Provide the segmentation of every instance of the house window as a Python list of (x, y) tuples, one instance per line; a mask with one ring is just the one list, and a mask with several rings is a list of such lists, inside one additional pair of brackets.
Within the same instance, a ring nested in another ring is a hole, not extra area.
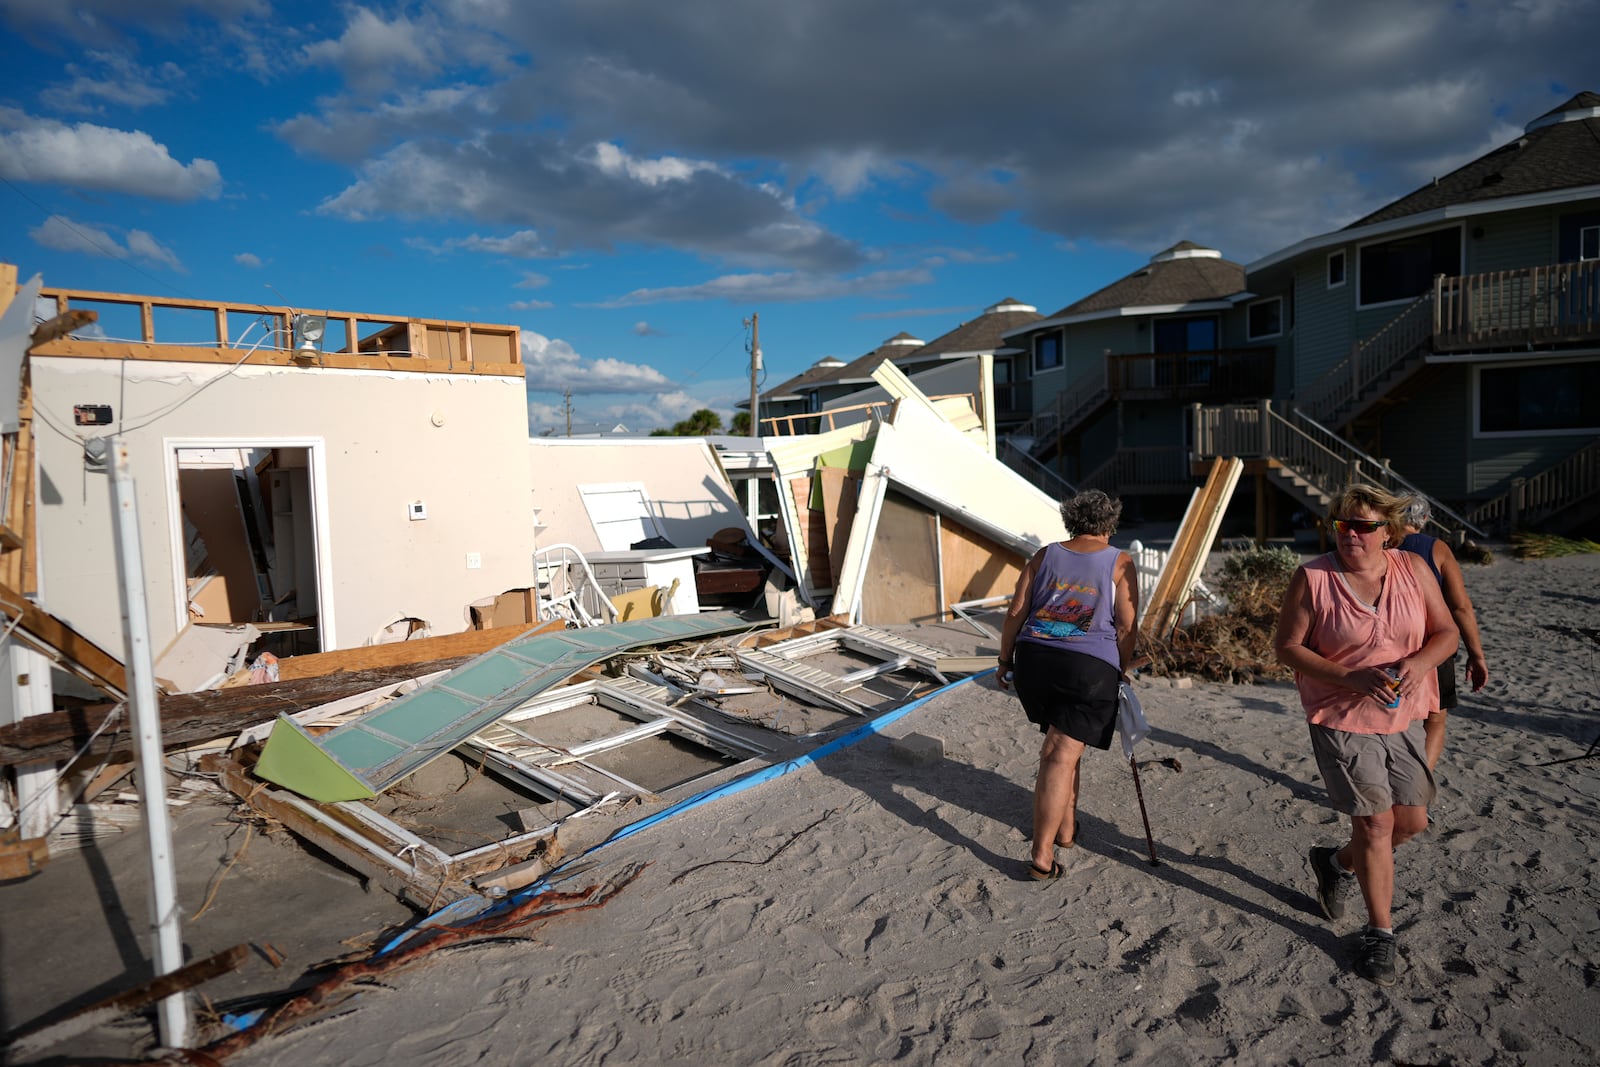
[(1283, 333), (1282, 313), (1283, 303), (1281, 298), (1275, 297), (1251, 303), (1247, 309), (1247, 339), (1258, 340), (1279, 336)]
[(1579, 260), (1591, 260), (1600, 259), (1600, 225), (1583, 227), (1579, 232)]
[(1158, 319), (1153, 328), (1153, 351), (1157, 353), (1212, 351), (1218, 347), (1218, 326), (1215, 316)]
[(1435, 275), (1458, 276), (1461, 272), (1461, 232), (1459, 226), (1365, 246), (1359, 250), (1359, 305), (1367, 306), (1415, 298), (1429, 290)]
[(1600, 359), (1574, 362), (1480, 367), (1478, 377), (1477, 430), (1480, 435), (1513, 434), (1590, 434), (1600, 431)]
[(1057, 332), (1038, 336), (1034, 341), (1034, 354), (1033, 371), (1037, 373), (1062, 366), (1061, 337)]
[(1327, 288), (1331, 289), (1343, 286), (1346, 281), (1346, 253), (1341, 250), (1331, 253), (1327, 258)]

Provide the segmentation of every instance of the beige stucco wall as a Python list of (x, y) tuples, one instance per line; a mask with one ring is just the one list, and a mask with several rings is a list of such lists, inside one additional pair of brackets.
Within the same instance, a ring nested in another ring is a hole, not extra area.
[[(311, 446), (314, 481), (320, 463), (324, 648), (355, 648), (398, 613), (426, 619), (436, 634), (466, 629), (468, 602), (531, 583), (534, 534), (527, 463), (524, 381), (519, 377), (244, 367), (57, 357), (32, 360), (34, 404), (46, 424), (36, 424), (40, 478), (37, 532), (43, 605), (118, 656), (123, 644), (108, 475), (85, 470), (82, 445), (70, 435), (92, 436), (117, 427), (73, 427), (74, 404), (109, 404), (124, 427), (136, 486), (153, 649), (159, 652), (178, 632), (182, 562), (174, 548), (175, 486), (170, 484), (169, 452), (196, 442)], [(429, 518), (412, 522), (406, 506), (424, 500)], [(481, 568), (467, 568), (468, 553), (481, 557)]]
[(627, 439), (533, 438), (528, 441), (534, 503), (539, 507), (539, 545), (569, 543), (586, 553), (602, 548), (577, 487), (581, 485), (642, 483), (664, 536), (678, 548), (704, 547), (707, 538), (724, 528), (743, 526), (746, 521), (721, 467), (705, 438), (660, 437)]

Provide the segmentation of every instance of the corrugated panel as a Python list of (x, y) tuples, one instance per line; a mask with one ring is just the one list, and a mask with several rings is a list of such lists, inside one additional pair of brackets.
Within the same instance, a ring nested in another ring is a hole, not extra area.
[(473, 660), (433, 683), (317, 738), (286, 717), (281, 716), (255, 768), (256, 775), (320, 802), (352, 800), (374, 796), (443, 754), (532, 697), (595, 662), (639, 645), (702, 640), (724, 633), (753, 628), (751, 623), (733, 612), (721, 612), (690, 616), (662, 616), (585, 629), (539, 634), (514, 640)]

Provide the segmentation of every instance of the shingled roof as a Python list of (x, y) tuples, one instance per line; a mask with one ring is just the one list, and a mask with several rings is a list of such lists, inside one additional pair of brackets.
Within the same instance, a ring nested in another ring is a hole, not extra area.
[(1584, 91), (1526, 125), (1524, 135), (1345, 227), (1351, 229), (1460, 204), (1555, 191), (1600, 183), (1600, 93)]
[(872, 371), (885, 359), (894, 360), (924, 347), (925, 342), (902, 330), (870, 352), (841, 366), (833, 368), (831, 372), (802, 384), (812, 389), (826, 382), (843, 382), (859, 379), (869, 379)]
[[(760, 399), (767, 400), (794, 397), (800, 387), (832, 376), (835, 371), (844, 366), (843, 361), (831, 356), (825, 356), (799, 374), (760, 394)], [(741, 405), (748, 408), (748, 400)]]
[(1152, 257), (1149, 265), (1063, 308), (1049, 317), (1055, 319), (1126, 308), (1162, 307), (1225, 299), (1245, 290), (1245, 270), (1242, 265), (1223, 259), (1218, 251), (1187, 241), (1181, 241)]
[(993, 353), (1004, 347), (1003, 335), (1008, 331), (1024, 327), (1042, 317), (1034, 306), (1020, 303), (1013, 298), (1008, 297), (984, 309), (979, 317), (964, 323), (913, 352), (906, 358), (918, 360), (946, 355), (981, 353)]

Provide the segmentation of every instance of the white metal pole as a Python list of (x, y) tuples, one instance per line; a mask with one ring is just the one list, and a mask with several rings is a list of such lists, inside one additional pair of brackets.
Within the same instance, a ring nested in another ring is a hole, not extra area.
[[(152, 886), (151, 896), (155, 970), (158, 977), (170, 973), (183, 965), (176, 880), (166, 796), (166, 778), (160, 734), (159, 710), (154, 678), (135, 493), (127, 449), (118, 436), (109, 438), (109, 467), (115, 518), (130, 711), (135, 733), (139, 793), (147, 832)], [(180, 992), (164, 998), (159, 1005), (160, 1038), (166, 1048), (184, 1048), (189, 1041), (189, 1014), (185, 995)]]

